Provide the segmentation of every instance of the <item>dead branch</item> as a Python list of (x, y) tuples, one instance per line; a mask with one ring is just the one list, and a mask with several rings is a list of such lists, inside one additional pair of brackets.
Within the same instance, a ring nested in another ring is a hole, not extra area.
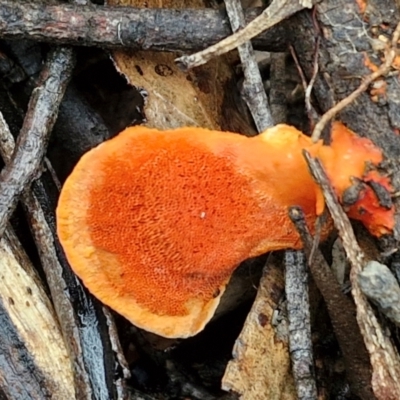
[[(221, 40), (232, 33), (226, 15), (223, 11), (211, 9), (196, 10), (150, 9), (142, 9), (127, 7), (97, 6), (93, 5), (76, 7), (68, 4), (48, 5), (37, 2), (24, 2), (17, 0), (2, 0), (0, 4), (0, 37), (8, 39), (19, 39), (23, 38), (55, 44), (66, 44), (82, 46), (95, 46), (105, 48), (116, 48), (129, 47), (135, 49), (162, 51), (196, 51)], [(287, 31), (284, 26), (276, 26), (267, 32), (261, 34), (252, 41), (256, 48), (262, 50), (276, 51), (285, 49), (287, 40)], [(249, 9), (244, 11), (246, 23), (251, 21), (261, 14), (262, 9)]]
[(309, 304), (307, 262), (304, 255), (301, 251), (285, 251), (285, 282), (287, 301), (287, 308), (289, 323), (289, 345), (291, 356), (292, 366), (296, 387), (298, 399), (303, 400), (317, 399), (317, 391), (314, 370), (314, 362), (312, 348), (310, 316)]
[[(240, 57), (244, 75), (244, 79), (243, 86), (241, 91), (243, 98), (247, 104), (255, 122), (258, 132), (261, 132), (273, 125), (273, 122), (266, 94), (260, 72), (255, 57), (254, 51), (251, 42), (247, 41), (238, 47), (238, 51)], [(240, 29), (243, 29), (245, 25), (245, 20), (241, 4), (239, 0), (225, 0), (226, 9), (231, 25), (233, 31), (236, 32)]]
[(33, 91), (24, 123), (17, 141), (16, 150), (13, 155), (11, 162), (2, 170), (0, 177), (0, 237), (4, 232), (6, 225), (16, 205), (19, 196), (25, 188), (39, 172), (40, 165), (45, 153), (49, 136), (57, 115), (58, 109), (70, 78), (74, 62), (71, 49), (62, 48), (50, 52), (47, 62), (42, 71), (37, 88)]

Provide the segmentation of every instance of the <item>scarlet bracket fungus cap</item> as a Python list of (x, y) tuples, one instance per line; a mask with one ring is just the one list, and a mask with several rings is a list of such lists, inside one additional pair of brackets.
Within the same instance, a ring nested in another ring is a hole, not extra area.
[[(311, 229), (317, 217), (317, 204), (320, 192), (310, 175), (302, 155), (304, 147), (330, 161), (335, 154), (331, 152), (324, 156), (325, 146), (320, 143), (314, 144), (302, 133), (286, 125), (279, 125), (256, 137), (249, 138), (236, 134), (196, 128), (185, 128), (163, 132), (142, 127), (128, 128), (116, 137), (100, 145), (83, 156), (65, 183), (61, 193), (57, 210), (58, 235), (73, 270), (95, 296), (139, 327), (166, 337), (189, 337), (201, 331), (213, 315), (233, 271), (242, 260), (273, 250), (302, 247), (298, 235), (287, 216), (288, 206), (295, 205), (302, 206)], [(332, 167), (340, 168), (333, 160)]]

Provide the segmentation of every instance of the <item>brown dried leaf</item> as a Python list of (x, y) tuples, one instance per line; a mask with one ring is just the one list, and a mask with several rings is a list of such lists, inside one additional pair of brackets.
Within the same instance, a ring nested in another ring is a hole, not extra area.
[(280, 298), (284, 289), (284, 281), (282, 269), (269, 261), (264, 270), (258, 290), (258, 294), (240, 335), (236, 342), (233, 352), (234, 359), (229, 362), (222, 382), (222, 389), (239, 393), (242, 400), (295, 400), (297, 396), (291, 371), (287, 336), (280, 334), (271, 323)]
[[(219, 58), (200, 68), (184, 73), (175, 65), (176, 54), (144, 51), (125, 51), (119, 50), (113, 52), (113, 57), (116, 67), (127, 79), (131, 85), (144, 90), (148, 95), (145, 107), (145, 112), (148, 126), (163, 129), (175, 128), (181, 126), (199, 126), (214, 129), (221, 129), (221, 112), (223, 105), (226, 88), (233, 75), (232, 69), (225, 58)], [(151, 0), (147, 1), (137, 0), (109, 0), (108, 4), (153, 8), (204, 8), (204, 1), (200, 0)]]

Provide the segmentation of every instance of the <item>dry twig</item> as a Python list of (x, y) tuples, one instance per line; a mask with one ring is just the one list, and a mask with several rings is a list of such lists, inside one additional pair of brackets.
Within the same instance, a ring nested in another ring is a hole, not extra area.
[[(298, 59), (296, 52), (293, 46), (289, 44), (289, 50), (295, 64), (302, 83), (303, 89), (305, 94), (307, 92), (311, 95), (312, 86), (316, 82), (312, 78), (308, 84), (303, 70)], [(308, 118), (312, 126), (314, 126), (319, 117), (319, 115), (313, 106), (311, 102), (311, 98), (305, 95), (305, 104), (306, 109)], [(317, 78), (318, 69), (318, 65), (314, 64), (314, 68), (313, 77)], [(314, 63), (317, 59), (317, 54), (315, 52), (314, 59)]]
[(238, 47), (268, 29), (301, 10), (305, 8), (311, 8), (314, 1), (307, 2), (300, 0), (273, 0), (271, 4), (263, 12), (263, 13), (251, 22), (243, 29), (212, 46), (204, 50), (189, 56), (179, 57), (176, 61), (184, 70), (205, 64), (211, 59), (226, 53)]
[(32, 94), (28, 107), (28, 111), (18, 138), (16, 148), (11, 161), (2, 171), (0, 177), (0, 237), (4, 232), (6, 225), (24, 188), (29, 184), (38, 172), (45, 153), (49, 136), (57, 115), (59, 105), (62, 99), (71, 75), (74, 64), (72, 49), (66, 48), (60, 48), (50, 52), (48, 59), (39, 78), (39, 84)]
[[(28, 39), (33, 41), (50, 43), (56, 45), (94, 46), (104, 48), (131, 48), (139, 50), (147, 50), (169, 52), (183, 51), (190, 52), (196, 51), (220, 41), (233, 33), (225, 15), (221, 10), (209, 9), (183, 9), (178, 11), (173, 9), (164, 9), (129, 8), (117, 6), (97, 6), (93, 4), (77, 7), (71, 4), (44, 4), (40, 1), (30, 2), (15, 0), (1, 0), (0, 5), (0, 37), (4, 39)], [(285, 50), (288, 34), (284, 26), (279, 25), (255, 38), (252, 42), (255, 47), (262, 50), (275, 51), (281, 51)], [(246, 24), (261, 14), (259, 7), (244, 10)]]
[(285, 286), (287, 301), (287, 308), (289, 324), (289, 345), (291, 356), (292, 366), (298, 399), (305, 400), (317, 399), (317, 391), (314, 372), (314, 366), (312, 346), (309, 303), (308, 288), (308, 279), (307, 262), (302, 251), (285, 251)]
[[(244, 79), (242, 91), (242, 95), (247, 104), (255, 122), (258, 132), (261, 132), (273, 125), (272, 117), (270, 111), (268, 101), (258, 66), (255, 57), (254, 51), (250, 41), (247, 41), (239, 46), (238, 50), (244, 74)], [(240, 0), (225, 0), (226, 9), (231, 25), (233, 33), (244, 27), (245, 23), (244, 15)]]

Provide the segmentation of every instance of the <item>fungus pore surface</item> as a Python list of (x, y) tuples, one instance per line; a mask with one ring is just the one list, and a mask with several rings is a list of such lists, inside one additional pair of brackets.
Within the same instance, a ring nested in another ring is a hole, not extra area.
[[(90, 238), (95, 247), (118, 255), (120, 268), (107, 272), (110, 282), (119, 281), (115, 289), (118, 294), (131, 296), (142, 306), (159, 315), (181, 316), (187, 313), (187, 299), (195, 298), (205, 302), (217, 296), (220, 286), (231, 274), (233, 265), (237, 265), (245, 254), (249, 253), (258, 239), (248, 229), (248, 221), (255, 221), (263, 216), (261, 207), (254, 197), (250, 186), (245, 177), (237, 173), (231, 162), (183, 139), (179, 143), (165, 135), (156, 134), (148, 140), (137, 145), (133, 154), (131, 142), (118, 150), (119, 163), (113, 154), (104, 159), (101, 167), (104, 178), (90, 190), (86, 222), (90, 229)], [(150, 295), (152, 283), (163, 297)], [(137, 148), (145, 145), (144, 152)], [(132, 278), (132, 267), (135, 273)]]

